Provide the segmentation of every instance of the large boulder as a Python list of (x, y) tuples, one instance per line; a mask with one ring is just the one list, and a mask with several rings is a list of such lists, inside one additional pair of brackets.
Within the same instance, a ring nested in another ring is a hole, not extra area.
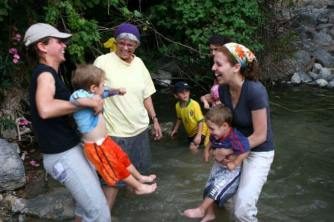
[(21, 160), (17, 151), (18, 150), (18, 145), (13, 143), (10, 143), (3, 139), (0, 139), (0, 164), (1, 162), (0, 169), (0, 192), (5, 191), (14, 190), (21, 187), (25, 185), (26, 181), (24, 165), (23, 166), (23, 161)]

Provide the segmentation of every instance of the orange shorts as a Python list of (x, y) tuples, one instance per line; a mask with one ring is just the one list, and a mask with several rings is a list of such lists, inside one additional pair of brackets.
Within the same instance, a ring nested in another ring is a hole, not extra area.
[(100, 146), (95, 143), (84, 143), (84, 152), (87, 158), (94, 166), (98, 172), (104, 180), (109, 186), (115, 186), (116, 183), (128, 177), (131, 173), (126, 168), (131, 165), (130, 161), (127, 154), (123, 151), (119, 145), (116, 144), (108, 135)]

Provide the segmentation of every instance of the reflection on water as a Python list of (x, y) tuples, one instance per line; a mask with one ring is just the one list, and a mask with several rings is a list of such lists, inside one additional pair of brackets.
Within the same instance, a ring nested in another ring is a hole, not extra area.
[[(332, 221), (334, 205), (334, 142), (331, 138), (334, 132), (334, 92), (312, 88), (289, 88), (270, 91), (272, 117), (276, 148), (276, 155), (268, 181), (264, 188), (258, 204), (259, 210), (259, 220), (264, 221)], [(200, 155), (192, 155), (188, 150), (184, 136), (180, 135), (178, 140), (172, 141), (167, 138), (159, 142), (154, 142), (152, 147), (153, 157), (153, 170), (158, 176), (158, 191), (153, 195), (142, 197), (135, 196), (125, 192), (121, 192), (112, 214), (121, 221), (190, 221), (181, 216), (180, 212), (189, 207), (195, 207), (202, 200), (202, 191), (209, 173), (211, 164), (204, 163)], [(154, 98), (160, 118), (164, 121), (173, 121), (174, 115), (174, 102), (169, 94)], [(223, 208), (219, 213), (216, 221), (229, 221), (229, 212)]]

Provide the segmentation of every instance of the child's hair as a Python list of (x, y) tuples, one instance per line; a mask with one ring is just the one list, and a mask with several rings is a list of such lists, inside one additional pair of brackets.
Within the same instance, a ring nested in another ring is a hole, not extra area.
[(97, 85), (98, 86), (105, 78), (105, 74), (103, 70), (91, 64), (80, 64), (82, 65), (78, 65), (72, 76), (72, 86), (76, 89), (83, 89), (89, 91), (91, 86), (93, 85)]
[(214, 45), (218, 45), (222, 46), (226, 43), (230, 42), (231, 41), (228, 37), (220, 35), (221, 34), (213, 34), (213, 35), (209, 37), (208, 42), (209, 46), (210, 44)]
[(229, 126), (231, 126), (232, 122), (232, 113), (230, 109), (222, 104), (217, 104), (217, 105), (211, 108), (210, 109), (206, 114), (205, 117), (206, 121), (210, 121), (215, 124), (219, 126), (222, 126), (225, 122), (228, 123)]

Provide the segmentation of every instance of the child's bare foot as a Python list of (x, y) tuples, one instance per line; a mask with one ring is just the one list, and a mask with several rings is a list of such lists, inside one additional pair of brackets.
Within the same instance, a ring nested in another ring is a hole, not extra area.
[(215, 218), (215, 214), (206, 214), (202, 219), (200, 222), (206, 222), (213, 221)]
[(205, 216), (205, 211), (203, 209), (199, 208), (195, 208), (191, 209), (188, 209), (183, 212), (183, 215), (189, 218), (201, 218)]
[(152, 174), (147, 176), (143, 175), (139, 178), (139, 181), (142, 183), (151, 183), (156, 179), (156, 175), (154, 174)]
[(151, 184), (141, 184), (136, 190), (135, 188), (135, 192), (137, 195), (141, 195), (153, 193), (157, 188), (157, 184), (155, 183)]

